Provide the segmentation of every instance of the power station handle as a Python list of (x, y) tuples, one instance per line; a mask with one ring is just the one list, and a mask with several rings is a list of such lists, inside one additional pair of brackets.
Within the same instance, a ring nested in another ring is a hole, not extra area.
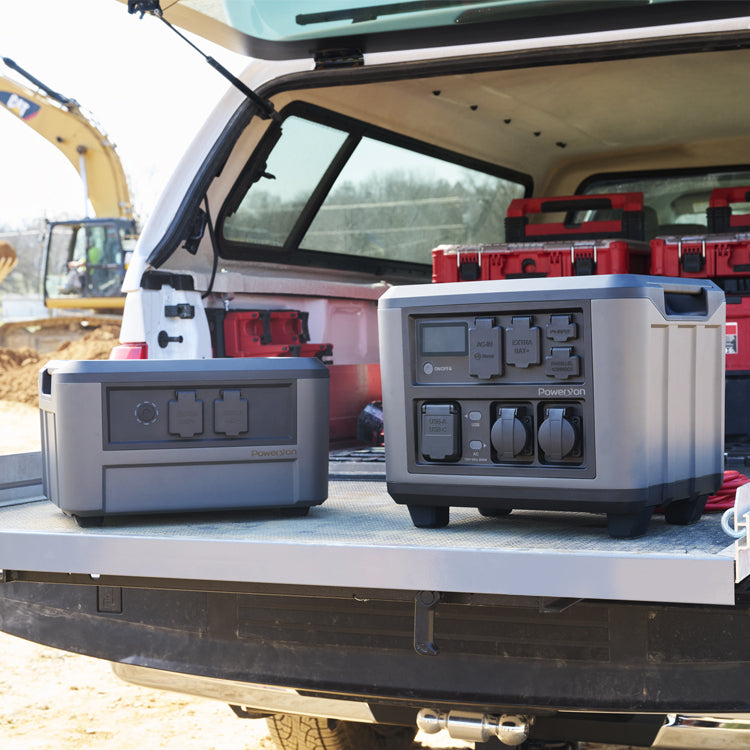
[(41, 395), (51, 396), (52, 384), (52, 375), (48, 368), (49, 367), (43, 367), (39, 374), (39, 390)]
[(670, 290), (667, 286), (664, 289), (664, 302), (665, 314), (670, 317), (679, 316), (688, 316), (693, 317), (695, 316), (708, 317), (708, 296), (705, 289), (701, 289), (696, 292), (687, 292), (684, 290)]

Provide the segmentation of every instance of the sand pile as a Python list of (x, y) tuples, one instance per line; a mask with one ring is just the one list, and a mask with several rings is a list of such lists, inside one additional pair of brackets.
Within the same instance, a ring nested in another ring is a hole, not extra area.
[(26, 347), (18, 349), (0, 348), (0, 400), (14, 401), (36, 406), (38, 402), (38, 373), (41, 367), (52, 359), (81, 360), (100, 360), (108, 358), (111, 350), (118, 342), (119, 330), (113, 326), (103, 326), (89, 332), (79, 340), (63, 342), (52, 354), (41, 356), (36, 350)]

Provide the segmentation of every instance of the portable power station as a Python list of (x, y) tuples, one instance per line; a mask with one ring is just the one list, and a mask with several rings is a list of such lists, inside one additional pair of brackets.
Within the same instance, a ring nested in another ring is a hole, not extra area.
[(484, 516), (501, 516), (515, 509), (606, 512), (609, 532), (615, 538), (643, 535), (655, 506), (664, 506), (667, 522), (686, 525), (699, 519), (707, 497), (722, 485), (725, 306), (723, 292), (708, 280), (622, 275), (505, 280), (394, 287), (380, 299), (379, 316), (387, 479), (388, 491), (397, 503), (406, 504), (416, 527), (447, 526), (450, 506), (476, 507)]
[(53, 361), (40, 370), (39, 391), (42, 428), (43, 486), (48, 499), (84, 525), (110, 515), (264, 508), (282, 509), (301, 515), (327, 499), (329, 383), (327, 367), (314, 358), (240, 358), (207, 360)]

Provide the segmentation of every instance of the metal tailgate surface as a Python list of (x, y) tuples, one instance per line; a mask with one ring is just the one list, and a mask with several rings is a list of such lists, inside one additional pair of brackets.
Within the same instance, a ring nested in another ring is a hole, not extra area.
[(482, 518), (475, 509), (451, 509), (451, 525), (443, 529), (414, 529), (406, 508), (393, 503), (382, 482), (355, 477), (330, 481), (329, 499), (302, 518), (286, 518), (269, 511), (106, 518), (102, 527), (83, 529), (46, 500), (0, 508), (0, 569), (9, 570), (191, 580), (476, 593), (489, 594), (714, 604), (734, 604), (734, 554), (731, 540), (722, 532), (718, 515), (706, 515), (693, 527), (670, 526), (655, 515), (646, 536), (630, 541), (609, 538), (604, 515), (514, 511), (508, 518)]

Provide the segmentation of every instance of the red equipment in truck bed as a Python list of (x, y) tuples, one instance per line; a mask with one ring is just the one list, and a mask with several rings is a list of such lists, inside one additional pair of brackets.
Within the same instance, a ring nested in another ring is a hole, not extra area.
[(648, 247), (645, 243), (623, 240), (580, 242), (566, 244), (558, 242), (540, 243), (473, 245), (453, 245), (439, 246), (432, 251), (433, 271), (432, 282), (441, 282), (546, 277), (624, 273), (647, 273), (649, 265)]
[(331, 354), (332, 345), (321, 343), (310, 343), (306, 325), (307, 314), (294, 310), (248, 310), (227, 312), (223, 324), (225, 355), (229, 357), (315, 356), (320, 357)]
[[(513, 278), (628, 273), (649, 273), (649, 247), (643, 240), (644, 226), (643, 198), (641, 193), (584, 195), (555, 198), (529, 198), (512, 200), (506, 218), (506, 243), (478, 245), (441, 245), (432, 251), (433, 267), (433, 282), (506, 279)], [(570, 219), (562, 222), (530, 222), (529, 215), (564, 212)], [(574, 215), (581, 212), (594, 212), (589, 220), (574, 222)], [(611, 213), (617, 214), (617, 218), (610, 218)], [(603, 210), (608, 218), (601, 218)]]
[(651, 274), (676, 277), (713, 278), (740, 276), (750, 276), (750, 232), (745, 234), (712, 234), (689, 236), (657, 237), (651, 241)]

